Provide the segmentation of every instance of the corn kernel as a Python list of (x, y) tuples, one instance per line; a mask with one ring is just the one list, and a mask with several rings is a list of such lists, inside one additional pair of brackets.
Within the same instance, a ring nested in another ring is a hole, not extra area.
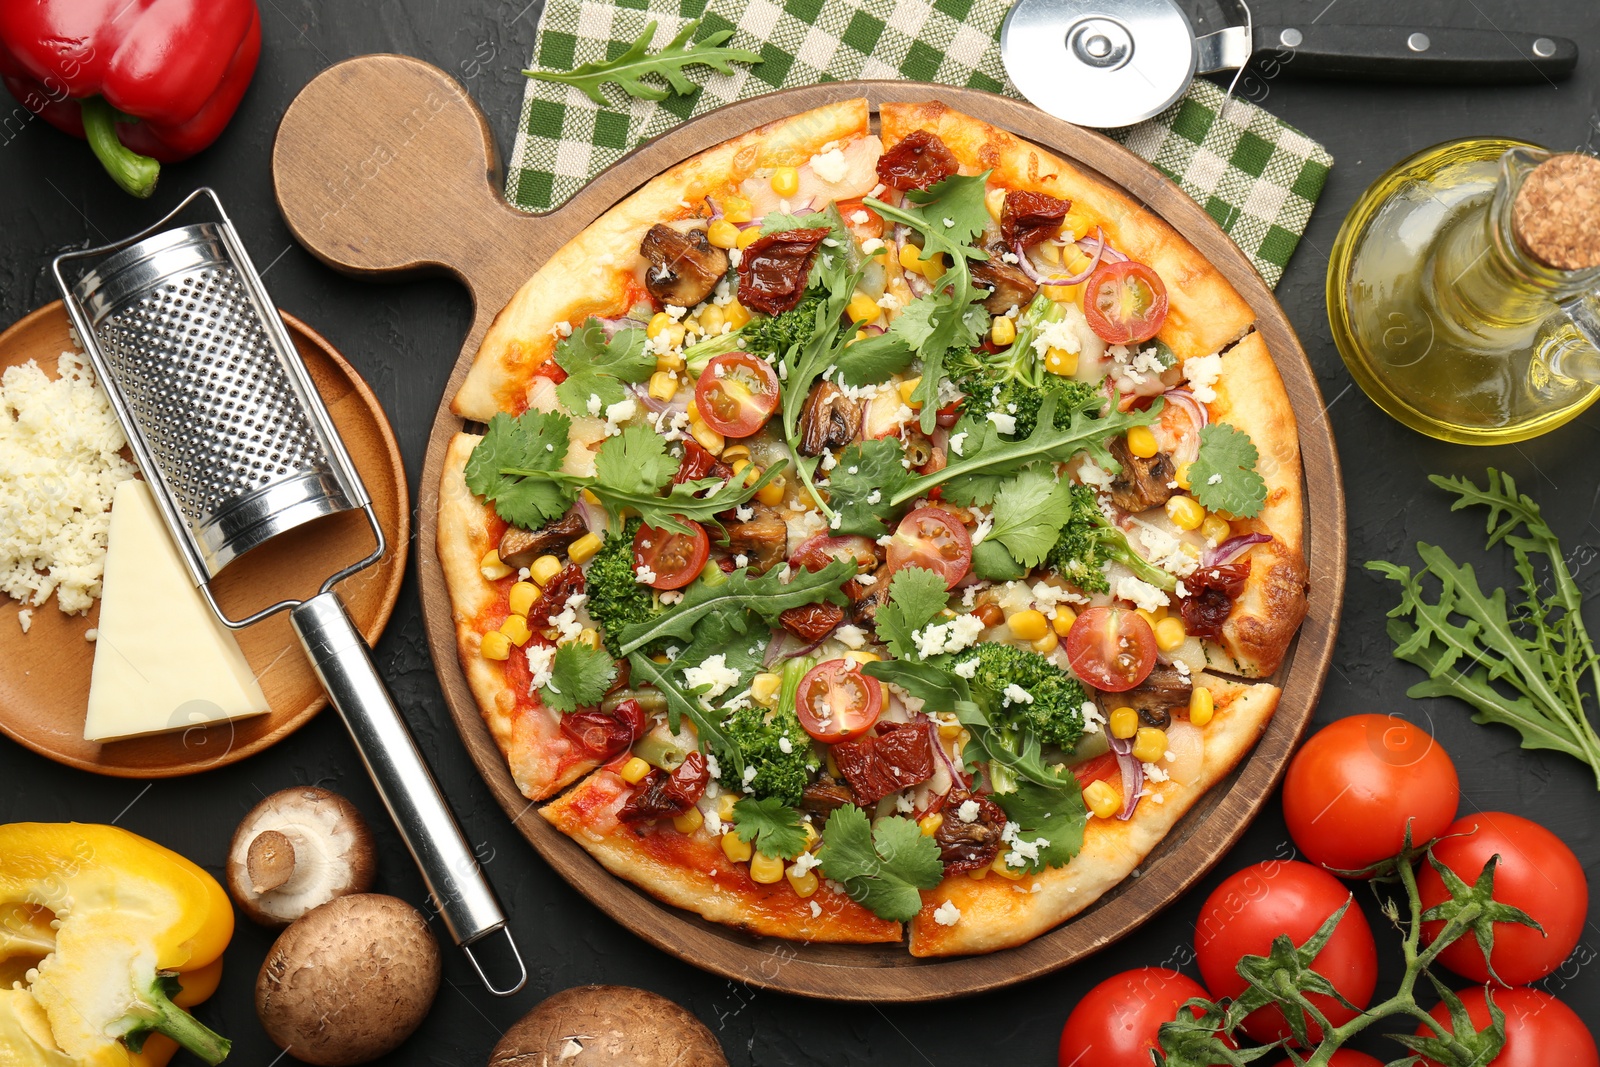
[(1049, 265), (1059, 265), (1062, 257), (1061, 247), (1050, 241), (1045, 241), (1037, 247), (1041, 256)]
[(596, 506), (600, 505), (599, 497), (590, 489), (584, 488), (581, 493), (582, 497), (586, 503)]
[(858, 292), (852, 296), (846, 307), (846, 313), (853, 323), (869, 322), (881, 316), (882, 310), (873, 298), (867, 294)]
[(511, 643), (519, 647), (523, 646), (531, 637), (531, 631), (524, 616), (520, 614), (512, 614), (507, 617), (499, 627), (499, 631), (507, 637)]
[(786, 488), (786, 479), (781, 475), (776, 475), (756, 493), (756, 499), (762, 504), (773, 507), (777, 506), (783, 502)]
[(674, 351), (658, 354), (656, 360), (657, 371), (676, 372), (683, 372), (686, 367), (686, 361), (681, 352)]
[(944, 822), (944, 816), (940, 813), (935, 812), (925, 816), (917, 822), (922, 836), (933, 837)]
[(505, 577), (512, 573), (512, 569), (501, 561), (497, 551), (492, 549), (480, 559), (480, 571), (487, 580), (494, 581)]
[(1054, 652), (1059, 644), (1059, 637), (1053, 630), (1047, 630), (1044, 636), (1030, 643), (1030, 648), (1035, 652), (1041, 655), (1048, 655)]
[(753, 880), (759, 884), (774, 884), (783, 879), (785, 871), (785, 864), (781, 858), (770, 856), (764, 853), (757, 853), (750, 858), (750, 873)]
[(977, 869), (968, 871), (968, 877), (974, 880), (982, 880), (988, 875), (990, 868), (986, 866)]
[(1077, 617), (1076, 612), (1072, 609), (1063, 605), (1057, 605), (1056, 614), (1052, 622), (1052, 628), (1057, 635), (1064, 637), (1069, 633)]
[(817, 875), (811, 871), (799, 873), (795, 867), (790, 867), (786, 876), (791, 887), (798, 897), (805, 898), (814, 895), (819, 887), (819, 880)]
[(821, 839), (821, 835), (809, 821), (802, 821), (802, 826), (805, 832), (806, 838), (806, 850), (809, 851), (815, 848)]
[(751, 696), (754, 701), (764, 707), (774, 707), (781, 690), (781, 676), (771, 672), (762, 672), (755, 675), (751, 683)]
[(1091, 227), (1088, 219), (1081, 215), (1070, 212), (1063, 219), (1059, 232), (1061, 238), (1075, 241), (1081, 239), (1088, 233)]
[(1188, 491), (1192, 488), (1190, 478), (1190, 472), (1192, 465), (1192, 461), (1179, 464), (1176, 470), (1174, 479), (1181, 490)]
[(497, 630), (483, 634), (480, 650), (483, 657), (492, 660), (505, 660), (509, 658), (511, 644), (506, 635)]
[(1047, 371), (1062, 377), (1071, 377), (1078, 372), (1079, 357), (1077, 353), (1070, 353), (1060, 348), (1050, 347), (1046, 353), (1045, 366)]
[(1188, 637), (1181, 618), (1169, 617), (1159, 621), (1155, 628), (1156, 642), (1159, 650), (1163, 652), (1173, 652), (1182, 646)]
[(1189, 495), (1174, 495), (1167, 500), (1165, 508), (1169, 518), (1182, 530), (1190, 531), (1198, 529), (1206, 518), (1205, 509)]
[(862, 650), (847, 650), (842, 658), (859, 665), (880, 661), (882, 657), (873, 652)]
[(1214, 714), (1214, 700), (1211, 690), (1207, 687), (1199, 686), (1192, 689), (1189, 707), (1189, 718), (1191, 723), (1198, 726), (1203, 726), (1210, 722)]
[(726, 315), (722, 308), (713, 304), (704, 308), (699, 314), (698, 318), (702, 332), (708, 335), (716, 335), (720, 333), (726, 320)]
[(949, 741), (958, 739), (964, 728), (958, 722), (942, 722), (938, 728), (939, 735), (942, 740)]
[(592, 532), (588, 532), (571, 543), (568, 549), (568, 556), (571, 562), (581, 565), (587, 562), (595, 556), (603, 545), (603, 538), (599, 535)]
[(726, 198), (722, 206), (724, 219), (735, 224), (746, 223), (753, 220), (753, 205), (751, 201), (741, 196), (734, 195)]
[(1044, 285), (1042, 290), (1048, 299), (1061, 303), (1078, 303), (1081, 307), (1083, 285), (1081, 283), (1072, 285)]
[(1152, 458), (1159, 452), (1159, 446), (1153, 433), (1148, 426), (1136, 426), (1130, 428), (1126, 436), (1129, 450), (1134, 456), (1141, 458)]
[(1139, 728), (1138, 714), (1133, 708), (1124, 706), (1113, 709), (1108, 716), (1112, 737), (1124, 740), (1135, 736)]
[(738, 227), (733, 223), (725, 218), (710, 223), (707, 229), (707, 239), (710, 244), (715, 247), (726, 249), (735, 247), (740, 234)]
[(739, 237), (737, 239), (736, 247), (742, 250), (747, 248), (760, 238), (761, 234), (758, 227), (752, 226), (740, 231)]
[(743, 444), (737, 444), (726, 447), (722, 455), (723, 461), (731, 464), (740, 459), (749, 459), (751, 454), (748, 446)]
[(721, 793), (716, 800), (716, 806), (719, 818), (722, 822), (730, 822), (733, 817), (734, 808), (738, 798), (730, 793)]
[(790, 197), (797, 193), (799, 185), (799, 178), (797, 168), (793, 166), (781, 166), (774, 170), (770, 182), (772, 190), (781, 197)]
[(669, 348), (677, 347), (684, 344), (687, 333), (687, 326), (681, 322), (675, 322), (670, 325), (658, 335), (658, 341), (664, 340)]
[(720, 844), (723, 852), (727, 859), (735, 863), (741, 863), (750, 861), (753, 854), (753, 849), (750, 843), (741, 839), (736, 833), (729, 831), (721, 835)]
[(1158, 622), (1168, 617), (1169, 611), (1168, 605), (1163, 604), (1158, 606), (1150, 613), (1153, 619)]
[(1120, 811), (1122, 806), (1121, 798), (1116, 789), (1103, 780), (1097, 780), (1089, 785), (1083, 792), (1083, 799), (1095, 816), (1103, 819), (1112, 817)]
[(1002, 219), (1004, 202), (1006, 194), (1006, 190), (1002, 188), (991, 188), (985, 192), (985, 205), (989, 214), (994, 221), (998, 222)]
[(618, 772), (619, 776), (629, 784), (637, 784), (651, 772), (651, 765), (640, 757), (634, 756), (626, 760)]
[[(725, 439), (723, 435), (692, 416), (690, 422), (691, 434), (696, 442), (703, 448), (714, 456), (719, 455), (725, 444)], [(691, 413), (695, 412), (695, 408), (691, 404), (690, 409)]]
[(1136, 733), (1132, 750), (1134, 757), (1144, 762), (1154, 763), (1162, 758), (1168, 747), (1166, 732), (1160, 728), (1140, 726)]
[(651, 398), (661, 401), (669, 401), (676, 395), (679, 383), (676, 375), (669, 371), (659, 370), (650, 376), (648, 387), (648, 394)]
[(563, 570), (560, 559), (550, 553), (536, 558), (530, 566), (530, 579), (541, 588)]
[(1026, 609), (1012, 614), (1007, 618), (1007, 622), (1014, 636), (1022, 640), (1033, 641), (1043, 638), (1049, 630), (1048, 619), (1040, 612), (1033, 609)]
[(1231, 534), (1231, 528), (1228, 521), (1215, 514), (1207, 516), (1200, 527), (1200, 532), (1210, 543), (1219, 543), (1227, 539)]
[(664, 311), (653, 315), (646, 327), (647, 338), (654, 339), (671, 326), (675, 324), (673, 317)]
[(1013, 344), (1016, 338), (1015, 321), (1005, 315), (994, 318), (990, 332), (990, 340), (996, 347), (1005, 347)]
[(1202, 552), (1200, 547), (1189, 542), (1184, 542), (1180, 544), (1180, 551), (1192, 558), (1197, 560), (1201, 558)]
[(512, 586), (508, 599), (508, 605), (511, 612), (516, 615), (526, 616), (542, 594), (538, 586), (526, 581), (519, 581)]
[(946, 272), (942, 254), (936, 253), (926, 259), (922, 258), (919, 249), (908, 243), (902, 247), (899, 256), (900, 265), (906, 270), (922, 275), (930, 282), (936, 281)]
[(916, 410), (920, 409), (922, 405), (920, 401), (913, 401), (912, 395), (920, 387), (921, 377), (917, 376), (898, 383), (897, 389), (901, 402)]
[(1075, 274), (1080, 273), (1088, 269), (1092, 261), (1091, 257), (1075, 247), (1063, 255), (1063, 264)]
[(1153, 630), (1158, 621), (1155, 615), (1147, 609), (1140, 608), (1135, 610), (1135, 614), (1146, 622)]
[(906, 243), (901, 246), (898, 257), (900, 265), (905, 269), (920, 273), (922, 261), (919, 254), (919, 250), (913, 245)]
[(601, 648), (602, 642), (597, 630), (590, 627), (584, 627), (574, 639), (575, 643), (582, 644), (597, 650)]
[(1022, 878), (1026, 873), (1023, 868), (1011, 867), (1004, 862), (1008, 850), (1003, 848), (995, 857), (990, 866), (994, 872), (1012, 881), (1016, 881)]
[(704, 818), (698, 807), (691, 806), (682, 814), (674, 817), (672, 821), (675, 829), (682, 834), (691, 834), (698, 830), (704, 823)]

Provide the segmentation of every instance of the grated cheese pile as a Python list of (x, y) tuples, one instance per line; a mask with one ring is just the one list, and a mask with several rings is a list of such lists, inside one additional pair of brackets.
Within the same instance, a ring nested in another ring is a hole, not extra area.
[(6, 370), (0, 381), (0, 592), (35, 607), (55, 593), (59, 610), (70, 615), (86, 612), (101, 592), (111, 506), (116, 485), (134, 475), (136, 469), (119, 455), (127, 443), (108, 402), (81, 354), (63, 351), (57, 363), (58, 378), (52, 379), (32, 361)]

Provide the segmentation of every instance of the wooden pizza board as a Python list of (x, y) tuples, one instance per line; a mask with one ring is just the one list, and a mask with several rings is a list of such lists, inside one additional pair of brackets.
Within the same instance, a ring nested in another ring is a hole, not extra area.
[[(1279, 304), (1246, 258), (1200, 207), (1150, 165), (1101, 134), (1063, 123), (1022, 102), (978, 91), (907, 82), (847, 82), (792, 89), (725, 106), (678, 126), (616, 163), (561, 207), (543, 216), (524, 214), (502, 200), (499, 160), (485, 118), (455, 80), (430, 64), (402, 56), (372, 54), (335, 64), (310, 83), (287, 110), (274, 147), (273, 172), (277, 200), (294, 235), (313, 254), (341, 272), (374, 277), (400, 272), (449, 272), (467, 285), (475, 303), (474, 319), (433, 422), (420, 488), (418, 567), (429, 643), (451, 713), (473, 759), (515, 825), (557, 871), (611, 917), (659, 948), (704, 969), (756, 986), (823, 998), (871, 1001), (922, 1001), (995, 989), (1063, 967), (1127, 934), (1177, 898), (1225, 853), (1266, 800), (1309, 721), (1332, 654), (1345, 578), (1345, 511), (1334, 441), (1311, 366)], [(1176, 227), (1218, 268), (1251, 306), (1297, 412), (1306, 483), (1309, 615), (1274, 680), (1285, 688), (1278, 711), (1252, 755), (1189, 812), (1137, 873), (1080, 916), (1022, 946), (985, 956), (928, 960), (913, 959), (903, 945), (853, 946), (763, 941), (672, 908), (611, 875), (581, 848), (548, 824), (517, 790), (460, 670), (449, 596), (435, 548), (440, 469), (449, 440), (465, 426), (448, 408), (489, 325), (518, 289), (555, 251), (644, 181), (702, 150), (775, 119), (860, 95), (872, 102), (938, 100), (1063, 155), (1126, 190)]]

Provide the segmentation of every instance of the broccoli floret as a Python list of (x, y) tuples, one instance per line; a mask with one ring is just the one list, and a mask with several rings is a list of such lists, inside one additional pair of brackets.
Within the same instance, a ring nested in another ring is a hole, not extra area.
[(781, 702), (771, 710), (758, 706), (748, 706), (735, 711), (724, 723), (724, 730), (742, 754), (747, 768), (754, 768), (754, 775), (747, 784), (730, 768), (722, 767), (720, 781), (730, 792), (743, 792), (746, 784), (756, 798), (775, 797), (788, 806), (798, 805), (810, 776), (819, 768), (820, 763), (791, 703)]
[(684, 354), (689, 372), (696, 376), (702, 373), (707, 363), (716, 356), (742, 350), (762, 358), (781, 359), (790, 348), (809, 339), (815, 324), (817, 308), (827, 299), (827, 292), (812, 289), (795, 307), (776, 316), (754, 317), (741, 328), (699, 342), (685, 349)]
[(1170, 573), (1148, 562), (1133, 549), (1123, 531), (1111, 524), (1099, 508), (1095, 489), (1085, 485), (1071, 485), (1071, 514), (1046, 558), (1046, 563), (1069, 582), (1086, 592), (1099, 593), (1109, 592), (1109, 583), (1104, 571), (1105, 563), (1113, 561), (1121, 563), (1146, 582), (1168, 592), (1176, 590), (1176, 578)]
[(613, 656), (619, 656), (619, 636), (625, 626), (653, 618), (662, 611), (649, 587), (638, 582), (634, 569), (633, 543), (642, 520), (635, 518), (628, 521), (621, 532), (608, 535), (602, 547), (591, 560), (586, 574), (587, 610), (600, 625), (604, 643)]
[[(977, 663), (971, 684), (992, 697), (991, 722), (996, 725), (1029, 726), (1042, 743), (1056, 745), (1069, 753), (1075, 748), (1084, 731), (1083, 706), (1088, 697), (1078, 680), (1038, 653), (1008, 645), (984, 642), (973, 648)], [(1013, 684), (1027, 692), (1033, 701), (1009, 700), (1006, 693)], [(973, 655), (962, 655), (958, 662), (964, 667)]]
[(1032, 344), (1041, 326), (1061, 318), (1061, 307), (1041, 294), (1035, 297), (1019, 318), (1015, 342), (994, 355), (983, 351), (953, 352), (946, 357), (945, 372), (964, 395), (962, 413), (981, 421), (989, 411), (1013, 416), (1016, 436), (1031, 435), (1037, 423), (1038, 413), (1047, 395), (1058, 397), (1054, 422), (1057, 427), (1066, 427), (1077, 411), (1097, 412), (1104, 403), (1104, 396), (1095, 386), (1047, 373)]

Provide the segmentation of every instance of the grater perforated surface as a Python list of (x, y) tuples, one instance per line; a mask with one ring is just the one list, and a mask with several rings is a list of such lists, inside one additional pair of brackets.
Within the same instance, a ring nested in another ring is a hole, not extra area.
[(220, 263), (170, 276), (133, 302), (113, 312), (96, 326), (98, 341), (179, 507), (192, 520), (218, 514), (234, 501), (271, 484), (308, 473), (332, 476), (333, 466), (283, 368), (235, 267)]

